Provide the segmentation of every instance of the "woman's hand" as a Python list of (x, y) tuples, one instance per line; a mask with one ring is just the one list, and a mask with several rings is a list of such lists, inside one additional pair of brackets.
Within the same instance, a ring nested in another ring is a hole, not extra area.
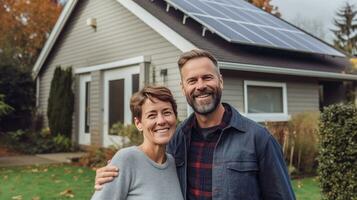
[(96, 170), (95, 184), (94, 189), (98, 191), (102, 189), (103, 188), (103, 184), (110, 182), (117, 176), (118, 176), (119, 169), (116, 167), (112, 165), (107, 165), (107, 166), (100, 168)]

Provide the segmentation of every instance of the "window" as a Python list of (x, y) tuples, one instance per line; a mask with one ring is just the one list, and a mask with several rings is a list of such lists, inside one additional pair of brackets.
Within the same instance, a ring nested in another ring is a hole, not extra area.
[(244, 98), (245, 114), (247, 117), (259, 122), (266, 121), (285, 121), (289, 119), (287, 112), (287, 99), (286, 84), (284, 83), (269, 82), (255, 81), (244, 81), (244, 92), (245, 96)]
[(110, 129), (113, 125), (114, 124), (118, 122), (124, 123), (124, 87), (124, 79), (119, 79), (117, 80), (113, 80), (109, 81), (109, 122), (108, 133), (111, 134)]
[(89, 133), (90, 125), (90, 103), (89, 105), (90, 97), (90, 81), (86, 82), (85, 83), (85, 122), (84, 124), (85, 128), (84, 126), (85, 133)]

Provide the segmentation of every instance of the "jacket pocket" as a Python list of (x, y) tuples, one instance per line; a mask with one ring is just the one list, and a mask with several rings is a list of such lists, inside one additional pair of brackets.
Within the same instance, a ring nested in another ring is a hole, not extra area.
[(227, 179), (228, 193), (229, 199), (244, 199), (251, 200), (259, 199), (260, 191), (258, 181), (258, 176), (259, 170), (258, 165), (256, 161), (233, 161), (235, 162), (230, 162), (226, 164)]

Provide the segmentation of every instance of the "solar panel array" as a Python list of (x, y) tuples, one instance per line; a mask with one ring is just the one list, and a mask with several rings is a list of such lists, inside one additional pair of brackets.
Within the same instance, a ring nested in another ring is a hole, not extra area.
[(258, 8), (243, 0), (165, 0), (168, 4), (180, 10), (189, 17), (197, 21), (212, 32), (217, 34), (229, 42), (261, 46), (281, 49), (285, 49), (297, 51), (331, 55), (345, 57), (342, 53), (304, 32), (276, 17)]

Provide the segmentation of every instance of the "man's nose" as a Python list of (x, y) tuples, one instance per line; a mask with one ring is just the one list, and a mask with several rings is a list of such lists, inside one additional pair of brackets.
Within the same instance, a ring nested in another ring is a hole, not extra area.
[(197, 90), (205, 90), (206, 89), (206, 85), (204, 81), (201, 79), (199, 79), (197, 83)]

